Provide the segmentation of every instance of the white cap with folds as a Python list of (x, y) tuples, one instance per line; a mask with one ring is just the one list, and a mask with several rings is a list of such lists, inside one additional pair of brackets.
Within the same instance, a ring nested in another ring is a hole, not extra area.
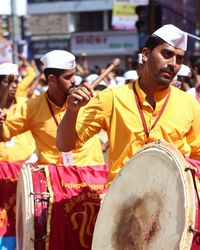
[(46, 53), (41, 59), (41, 60), (44, 65), (44, 69), (49, 68), (62, 69), (66, 70), (75, 68), (76, 66), (75, 58), (74, 55), (69, 52), (62, 50), (53, 50), (53, 51)]
[(18, 69), (18, 65), (17, 64), (9, 63), (2, 63), (4, 64), (0, 64), (0, 75), (12, 75), (10, 74), (14, 75), (18, 75), (19, 73)]
[(175, 26), (171, 24), (166, 24), (154, 32), (152, 35), (155, 35), (159, 37), (166, 42), (172, 46), (176, 48), (181, 49), (185, 51), (187, 50), (187, 33), (183, 31)]
[(75, 86), (79, 86), (80, 85), (82, 81), (82, 77), (78, 75), (73, 76), (75, 77)]
[(183, 64), (182, 64), (180, 69), (177, 74), (177, 76), (191, 77), (191, 70), (187, 65)]
[[(90, 84), (91, 84), (97, 79), (99, 75), (97, 74), (91, 74), (86, 77), (86, 81)], [(103, 80), (101, 81), (100, 81), (98, 85), (107, 86), (105, 82)]]
[(124, 74), (125, 81), (126, 80), (134, 80), (134, 81), (138, 79), (138, 75), (136, 70), (128, 70), (130, 71), (126, 71)]

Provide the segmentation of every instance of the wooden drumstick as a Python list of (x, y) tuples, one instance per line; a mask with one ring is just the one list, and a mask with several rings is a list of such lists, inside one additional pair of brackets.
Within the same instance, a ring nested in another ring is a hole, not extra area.
[[(97, 77), (91, 85), (94, 90), (103, 79), (105, 77), (115, 68), (119, 66), (121, 62), (119, 58), (115, 58), (113, 61), (105, 71)], [(79, 101), (77, 99), (76, 101), (75, 99), (74, 104), (77, 105)]]
[(2, 110), (5, 106), (9, 93), (10, 86), (14, 79), (14, 75), (12, 74), (11, 73), (8, 77), (8, 84), (5, 90), (5, 92), (0, 102), (0, 107)]

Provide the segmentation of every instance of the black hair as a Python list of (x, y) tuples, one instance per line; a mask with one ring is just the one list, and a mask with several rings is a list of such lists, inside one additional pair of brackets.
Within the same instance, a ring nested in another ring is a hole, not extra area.
[(194, 70), (196, 68), (197, 69), (197, 73), (200, 74), (200, 59), (199, 59), (195, 61), (193, 65)]
[(7, 75), (0, 75), (0, 84), (1, 82), (6, 76)]
[(50, 68), (46, 68), (44, 71), (45, 78), (48, 79), (48, 76), (51, 74), (55, 75), (58, 80), (59, 76), (65, 71), (62, 69)]
[(164, 41), (164, 40), (159, 37), (155, 35), (151, 35), (147, 40), (144, 46), (145, 47), (146, 47), (150, 50), (152, 51), (153, 49), (160, 45), (167, 42)]

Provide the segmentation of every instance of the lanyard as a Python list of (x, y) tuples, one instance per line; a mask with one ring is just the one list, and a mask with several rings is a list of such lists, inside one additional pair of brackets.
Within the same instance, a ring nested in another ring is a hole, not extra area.
[(135, 87), (135, 84), (133, 84), (133, 88), (135, 96), (135, 98), (137, 106), (141, 119), (142, 123), (146, 138), (147, 139), (149, 138), (149, 134), (150, 132), (155, 126), (158, 122), (166, 107), (167, 103), (168, 103), (171, 91), (169, 91), (169, 92), (156, 118), (156, 119), (150, 129), (148, 130), (146, 122), (142, 108), (139, 98), (138, 94)]
[[(59, 123), (54, 113), (51, 103), (49, 101), (47, 95), (46, 97), (47, 103), (52, 116), (55, 122), (55, 123), (57, 126), (58, 128)], [(58, 154), (58, 158), (56, 164), (58, 164), (62, 163), (63, 165), (63, 159), (62, 154), (60, 151)]]
[(57, 126), (58, 128), (59, 123), (54, 113), (51, 103), (49, 101), (47, 95), (46, 97), (47, 103), (52, 116), (55, 122), (55, 123)]

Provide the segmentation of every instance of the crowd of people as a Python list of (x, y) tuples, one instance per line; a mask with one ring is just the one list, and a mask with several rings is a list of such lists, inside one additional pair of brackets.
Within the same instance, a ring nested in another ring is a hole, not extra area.
[(108, 180), (110, 184), (119, 171), (134, 154), (146, 144), (160, 139), (174, 145), (184, 156), (196, 161), (200, 161), (200, 62), (200, 58), (187, 58), (187, 34), (175, 26), (170, 24), (162, 27), (153, 33), (148, 39), (136, 61), (131, 55), (128, 59), (126, 69), (115, 69), (108, 73), (95, 89), (91, 85), (108, 66), (110, 62), (106, 63), (105, 68), (97, 66), (90, 70), (87, 54), (82, 56), (82, 64), (70, 52), (59, 50), (54, 50), (47, 53), (41, 58), (41, 67), (37, 67), (34, 61), (30, 62), (19, 55), (20, 64), (4, 63), (0, 65), (0, 160), (35, 162), (39, 164), (48, 164), (85, 166), (100, 165), (106, 162), (109, 166), (109, 175)]

